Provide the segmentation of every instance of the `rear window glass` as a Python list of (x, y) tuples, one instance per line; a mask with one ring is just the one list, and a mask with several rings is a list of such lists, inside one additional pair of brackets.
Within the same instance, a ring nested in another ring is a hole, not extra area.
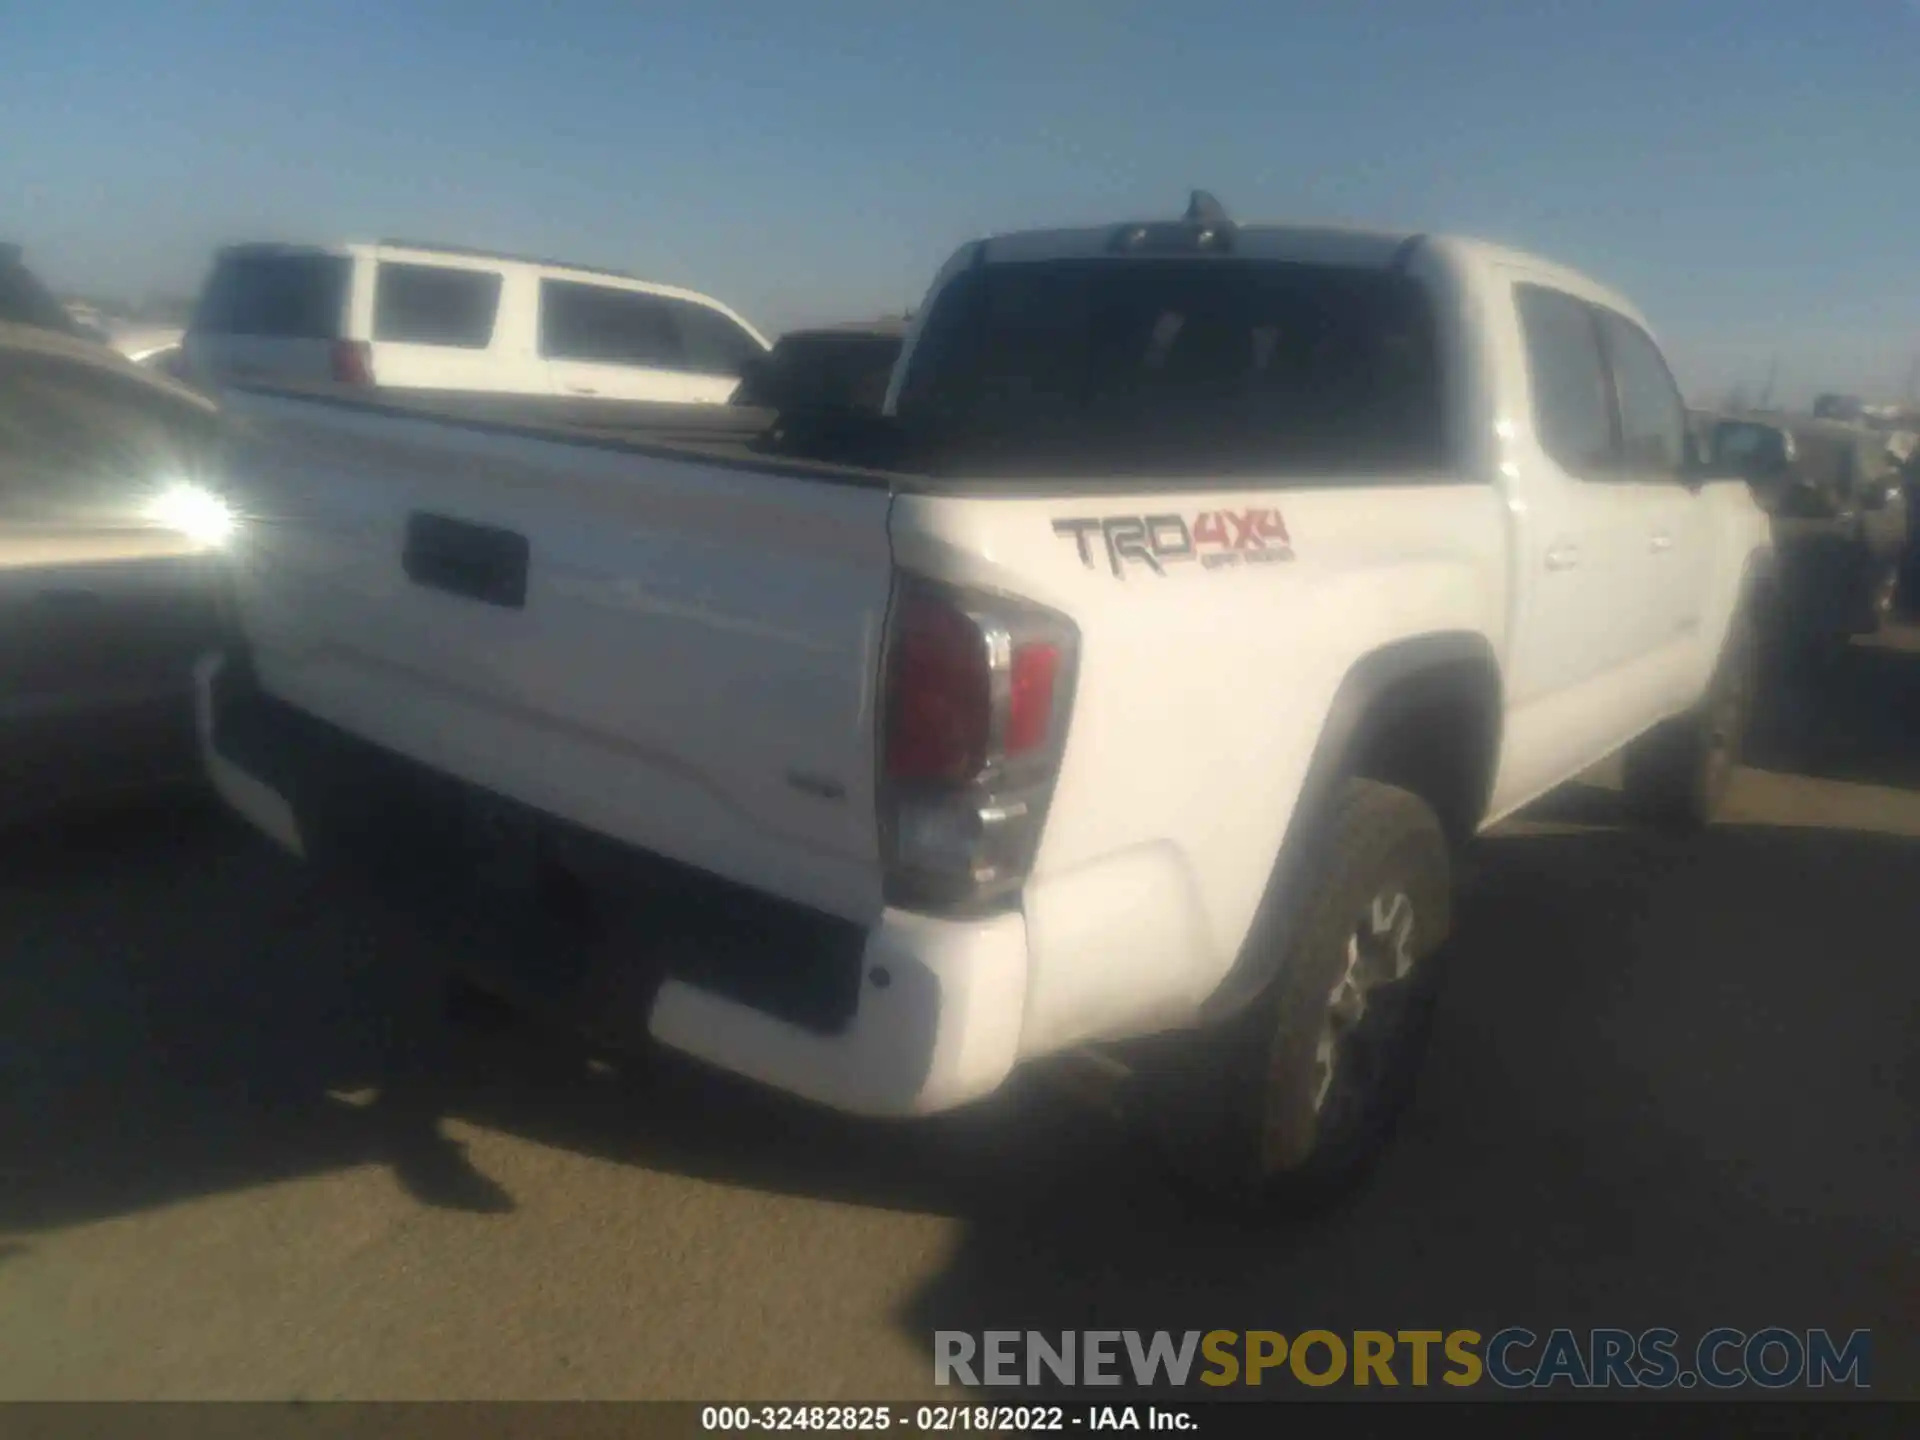
[(377, 271), (373, 335), (379, 341), (477, 349), (484, 349), (491, 343), (503, 281), (498, 272), (415, 264), (381, 263)]
[(1212, 259), (1204, 260), (1084, 260), (990, 265), (962, 274), (944, 290), (929, 315), (898, 408), (929, 469), (992, 473), (1068, 474), (1084, 471), (1202, 477), (1244, 472), (1273, 476), (1380, 476), (1397, 480), (1441, 470), (1446, 460), (1437, 340), (1430, 304), (1418, 282), (1396, 273), (1347, 267)]
[(546, 358), (590, 362), (676, 368), (684, 366), (684, 351), (679, 331), (662, 299), (651, 294), (574, 282), (542, 281), (539, 324), (540, 352)]
[(197, 332), (272, 338), (328, 340), (340, 337), (344, 322), (351, 264), (345, 257), (321, 255), (240, 255), (224, 257), (215, 265), (191, 325)]

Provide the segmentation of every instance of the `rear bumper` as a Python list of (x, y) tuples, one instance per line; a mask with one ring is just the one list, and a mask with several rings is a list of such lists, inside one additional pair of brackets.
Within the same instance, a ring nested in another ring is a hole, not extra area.
[(289, 851), (340, 875), (436, 908), (459, 936), (461, 968), (565, 1011), (611, 1038), (645, 1037), (735, 1073), (846, 1112), (909, 1116), (952, 1108), (996, 1090), (1018, 1059), (1028, 988), (1027, 927), (1018, 912), (959, 922), (888, 909), (862, 928), (685, 869), (492, 796), (324, 725), (261, 691), (243, 663), (208, 655), (195, 668), (195, 708), (201, 760), (212, 786), (230, 808)]

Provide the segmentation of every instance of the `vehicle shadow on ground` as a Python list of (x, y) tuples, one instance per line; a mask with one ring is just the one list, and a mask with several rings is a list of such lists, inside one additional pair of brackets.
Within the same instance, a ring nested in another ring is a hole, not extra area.
[(1462, 916), (1431, 1060), (1404, 1132), (1367, 1187), (1326, 1218), (1259, 1227), (1195, 1213), (1111, 1120), (1036, 1079), (966, 1113), (914, 1125), (855, 1124), (675, 1062), (634, 1064), (609, 1079), (572, 1043), (523, 1028), (495, 1034), (446, 1023), (432, 937), (348, 903), (224, 819), (200, 809), (161, 810), (71, 832), (15, 838), (0, 858), (0, 1234), (14, 1238), (204, 1195), (369, 1164), (385, 1164), (422, 1204), (506, 1216), (516, 1203), (446, 1133), (450, 1118), (652, 1168), (789, 1193), (956, 1216), (964, 1228), (953, 1257), (899, 1318), (921, 1345), (938, 1329), (1497, 1328), (1505, 1324), (1875, 1328), (1886, 1393), (1920, 1373), (1890, 1352), (1920, 1333), (1920, 1271), (1912, 1196), (1920, 1193), (1920, 965), (1920, 840), (1845, 832), (1729, 826), (1687, 845), (1613, 829), (1606, 796), (1570, 790), (1584, 831), (1496, 837)]
[(1487, 878), (1465, 907), (1430, 1060), (1414, 1108), (1368, 1186), (1320, 1219), (1265, 1227), (1198, 1217), (1121, 1148), (1104, 1146), (973, 1215), (965, 1243), (904, 1319), (912, 1331), (1001, 1329), (1478, 1329), (1664, 1325), (1695, 1334), (1717, 1325), (1871, 1327), (1881, 1339), (1882, 1383), (1901, 1383), (1893, 1344), (1920, 1331), (1920, 1261), (1912, 1196), (1920, 1192), (1920, 1066), (1915, 1065), (1920, 982), (1906, 959), (1919, 915), (1920, 841), (1737, 829), (1684, 849), (1613, 831), (1493, 841)]
[(1902, 628), (1871, 642), (1860, 642), (1795, 665), (1776, 658), (1765, 670), (1763, 705), (1747, 743), (1746, 763), (1764, 771), (1920, 791), (1920, 632)]
[(208, 806), (156, 809), (14, 839), (0, 848), (0, 925), (8, 960), (0, 970), (0, 1237), (20, 1236), (231, 1190), (371, 1164), (385, 1165), (420, 1204), (484, 1214), (512, 1212), (515, 1199), (474, 1166), (441, 1122), (457, 1119), (598, 1155), (720, 1180), (914, 1210), (964, 1210), (1001, 1132), (995, 1118), (975, 1113), (927, 1125), (859, 1125), (667, 1057), (604, 1063), (571, 1038), (522, 1023), (502, 1028), (448, 1020), (443, 937), (315, 880)]

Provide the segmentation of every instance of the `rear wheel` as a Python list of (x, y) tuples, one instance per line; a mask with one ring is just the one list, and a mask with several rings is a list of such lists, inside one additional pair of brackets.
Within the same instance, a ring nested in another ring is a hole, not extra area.
[(1893, 622), (1901, 612), (1901, 569), (1898, 565), (1888, 567), (1875, 589), (1872, 602), (1872, 628), (1868, 633), (1876, 634), (1887, 625)]
[(1408, 791), (1364, 780), (1351, 780), (1338, 801), (1300, 926), (1275, 968), (1276, 979), (1257, 1003), (1225, 1025), (1175, 1039), (1170, 1050), (1141, 1067), (1137, 1104), (1161, 1150), (1183, 1180), (1198, 1184), (1212, 1199), (1240, 1206), (1310, 1206), (1337, 1198), (1362, 1178), (1410, 1097), (1427, 1038), (1438, 976), (1435, 961), (1451, 925), (1451, 879), (1447, 842), (1433, 809)]
[(1674, 833), (1692, 833), (1709, 825), (1722, 810), (1738, 766), (1751, 717), (1758, 674), (1758, 652), (1752, 613), (1744, 607), (1734, 618), (1706, 697), (1692, 710), (1662, 724), (1629, 746), (1624, 757), (1623, 793), (1628, 809), (1643, 824)]

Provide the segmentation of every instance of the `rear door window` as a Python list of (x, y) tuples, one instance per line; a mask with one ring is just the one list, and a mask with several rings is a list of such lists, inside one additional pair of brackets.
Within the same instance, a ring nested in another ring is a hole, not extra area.
[(329, 340), (339, 338), (343, 332), (351, 266), (347, 257), (326, 255), (229, 255), (217, 261), (195, 313), (191, 329), (201, 333), (285, 339)]
[(1541, 447), (1572, 477), (1598, 479), (1613, 466), (1617, 449), (1611, 381), (1593, 310), (1584, 302), (1560, 291), (1529, 284), (1515, 285), (1515, 301), (1521, 323), (1532, 392), (1533, 423)]
[(377, 271), (373, 334), (375, 340), (482, 350), (491, 343), (502, 287), (502, 276), (496, 272), (419, 264), (382, 262)]
[(569, 281), (547, 280), (541, 283), (539, 330), (540, 353), (545, 359), (677, 369), (685, 368), (685, 348), (671, 312), (661, 298), (645, 293)]
[(1437, 331), (1425, 290), (1411, 277), (1379, 269), (1262, 261), (1155, 259), (1016, 262), (987, 265), (956, 276), (934, 303), (904, 382), (900, 416), (931, 443), (933, 467), (1064, 474), (1082, 471), (1200, 477), (1246, 471), (1271, 476), (1363, 476), (1404, 483), (1410, 475), (1438, 475), (1447, 463)]

